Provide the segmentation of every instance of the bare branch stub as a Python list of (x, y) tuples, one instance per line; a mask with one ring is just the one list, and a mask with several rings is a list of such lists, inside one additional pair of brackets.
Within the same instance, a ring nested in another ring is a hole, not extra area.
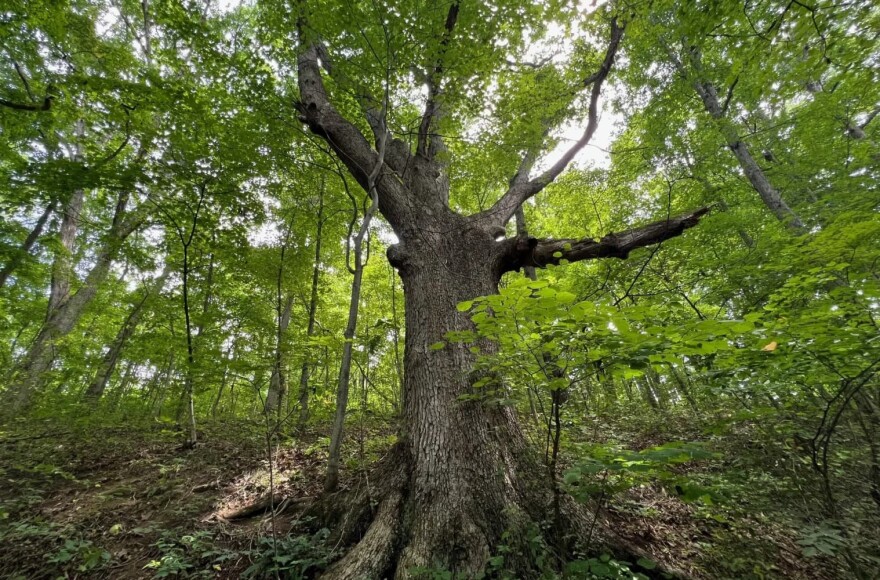
[(622, 232), (610, 233), (599, 240), (589, 238), (579, 239), (539, 239), (528, 237), (517, 237), (502, 242), (502, 272), (514, 271), (527, 267), (543, 268), (550, 264), (557, 265), (563, 262), (574, 262), (608, 257), (626, 259), (633, 250), (659, 243), (682, 234), (685, 230), (694, 227), (711, 209), (711, 205), (681, 215)]

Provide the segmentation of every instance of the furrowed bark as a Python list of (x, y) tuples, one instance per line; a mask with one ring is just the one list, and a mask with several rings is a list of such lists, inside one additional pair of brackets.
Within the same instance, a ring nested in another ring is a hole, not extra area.
[(378, 173), (375, 179), (380, 211), (387, 218), (394, 228), (404, 227), (413, 222), (414, 216), (411, 205), (407, 203), (408, 194), (399, 176), (380, 159), (379, 153), (373, 149), (357, 127), (341, 115), (329, 101), (318, 63), (319, 52), (316, 44), (306, 38), (304, 20), (300, 25), (300, 53), (298, 59), (298, 81), (300, 101), (296, 104), (302, 119), (314, 133), (324, 138), (340, 160), (365, 191), (370, 191), (369, 176), (378, 167)]
[[(305, 20), (300, 19), (299, 112), (312, 131), (324, 138), (371, 198), (401, 240), (388, 249), (388, 258), (403, 280), (406, 328), (400, 442), (369, 478), (379, 482), (372, 491), (353, 491), (353, 502), (341, 504), (340, 494), (328, 494), (318, 503), (329, 511), (351, 511), (341, 524), (340, 541), (360, 540), (339, 563), (326, 571), (325, 578), (409, 578), (416, 567), (447, 570), (462, 577), (478, 576), (502, 542), (518, 544), (527, 555), (528, 529), (539, 529), (553, 510), (567, 546), (577, 546), (576, 538), (587, 538), (589, 516), (569, 495), (554, 494), (547, 484), (546, 467), (528, 445), (512, 408), (480, 399), (472, 371), (476, 358), (471, 346), (492, 354), (497, 346), (485, 340), (472, 345), (449, 343), (438, 349), (433, 345), (444, 342), (449, 332), (474, 330), (469, 316), (456, 308), (460, 302), (495, 293), (504, 272), (530, 265), (544, 266), (567, 255), (570, 261), (612, 256), (622, 258), (637, 247), (659, 243), (696, 224), (707, 208), (627, 232), (607, 236), (602, 240), (532, 241), (526, 236), (498, 242), (495, 235), (525, 201), (555, 179), (590, 139), (597, 125), (599, 92), (610, 71), (624, 30), (614, 21), (602, 68), (584, 82), (592, 85), (590, 115), (584, 135), (559, 163), (535, 179), (512, 180), (510, 190), (488, 211), (465, 217), (451, 210), (434, 174), (421, 178), (396, 174), (382, 159), (383, 138), (376, 153), (364, 136), (331, 105), (320, 74), (318, 47), (304, 38)], [(513, 551), (508, 564), (524, 576), (534, 573), (535, 563)], [(343, 379), (339, 383), (337, 425), (344, 417)], [(346, 347), (350, 349), (352, 333), (346, 333)], [(436, 170), (436, 165), (426, 164), (421, 168)]]
[[(57, 253), (53, 262), (49, 301), (47, 309), (47, 320), (54, 311), (69, 298), (73, 273), (73, 257), (78, 227), (84, 202), (84, 190), (80, 188), (73, 191), (64, 206), (64, 211), (59, 229), (59, 240), (61, 246)], [(84, 132), (84, 124), (82, 120), (77, 120), (75, 132), (77, 140), (73, 157), (73, 162), (82, 162), (82, 147), (81, 142)]]

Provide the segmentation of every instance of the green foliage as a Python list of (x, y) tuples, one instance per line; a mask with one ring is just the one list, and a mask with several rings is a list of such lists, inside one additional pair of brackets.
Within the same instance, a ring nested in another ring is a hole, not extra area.
[(326, 541), (330, 531), (323, 529), (311, 535), (289, 535), (279, 538), (265, 537), (259, 539), (258, 547), (251, 553), (252, 565), (243, 572), (243, 578), (281, 577), (293, 580), (309, 578), (323, 570), (336, 557), (336, 552)]
[(57, 565), (63, 569), (74, 569), (79, 572), (90, 572), (98, 569), (109, 561), (111, 556), (109, 552), (99, 547), (93, 545), (92, 541), (67, 539), (59, 550), (46, 558), (48, 563)]
[[(555, 472), (546, 479), (606, 515), (675, 522), (666, 535), (699, 535), (701, 554), (688, 563), (708, 577), (812, 575), (856, 577), (877, 567), (880, 478), (880, 269), (880, 131), (876, 2), (654, 2), (642, 4), (499, 0), (461, 4), (453, 37), (443, 40), (446, 6), (409, 0), (358, 3), (318, 0), (308, 5), (309, 30), (328, 45), (326, 91), (372, 142), (359, 97), (389, 91), (386, 126), (412, 150), (425, 103), (425, 71), (442, 70), (442, 115), (433, 130), (447, 139), (442, 159), (453, 212), (485, 211), (506, 190), (526, 151), (544, 145), (531, 174), (546, 169), (587, 121), (591, 74), (602, 61), (611, 16), (626, 24), (626, 34), (601, 101), (599, 134), (571, 168), (523, 207), (530, 236), (570, 241), (603, 236), (708, 204), (714, 210), (684, 236), (617, 258), (540, 268), (536, 280), (509, 273), (497, 293), (447, 305), (450, 317), (474, 326), (408, 345), (404, 320), (419, 321), (420, 312), (404, 312), (403, 289), (382, 251), (397, 240), (386, 223), (373, 223), (354, 348), (358, 453), (344, 464), (362, 470), (396, 440), (387, 433), (402, 417), (405, 350), (454, 361), (471, 380), (459, 404), (510, 406)], [(128, 446), (105, 428), (138, 427), (149, 444), (174, 449), (183, 437), (189, 387), (202, 436), (260, 441), (263, 405), (274, 372), (281, 367), (289, 390), (280, 418), (282, 442), (325, 425), (336, 408), (335, 390), (350, 287), (346, 246), (366, 199), (327, 145), (305, 130), (297, 110), (298, 10), (279, 0), (233, 3), (12, 0), (0, 15), (0, 265), (8, 275), (0, 290), (0, 391), (5, 408), (42, 338), (49, 358), (33, 389), (35, 406), (3, 426), (0, 539), (37, 554), (39, 574), (108, 573), (107, 538), (67, 524), (38, 509), (57, 489), (94, 490), (107, 483), (64, 456), (72, 441), (97, 441), (96, 458)], [(135, 527), (154, 552), (146, 570), (160, 577), (215, 574), (234, 557), (211, 532), (155, 525)], [(312, 575), (335, 557), (322, 536), (281, 535), (253, 549), (250, 574)], [(162, 498), (186, 476), (189, 458), (164, 456), (148, 463), (155, 479), (106, 491), (109, 498)], [(773, 217), (732, 146), (747, 147), (763, 177), (806, 225), (795, 233)], [(52, 331), (47, 295), (68, 260), (72, 296), (92, 294), (64, 332)], [(625, 563), (587, 553), (567, 565), (571, 576), (630, 577)], [(549, 576), (564, 570), (538, 529), (529, 531), (525, 557)], [(776, 552), (800, 545), (807, 568), (781, 570)], [(308, 460), (322, 462), (328, 441), (321, 432), (302, 447)], [(312, 423), (294, 431), (301, 376)], [(485, 575), (502, 577), (514, 554), (501, 551), (491, 559)], [(95, 397), (84, 396), (114, 352), (106, 383)], [(118, 216), (138, 222), (130, 236), (114, 238)], [(291, 299), (290, 326), (281, 332), (279, 304)], [(64, 220), (76, 222), (73, 243), (61, 243)], [(722, 111), (708, 109), (699, 89), (717, 95)], [(453, 232), (426, 232), (424, 252), (433, 242)], [(316, 303), (310, 305), (312, 269), (318, 272)], [(85, 197), (81, 208), (70, 207), (77, 191)], [(110, 255), (104, 275), (95, 265)]]

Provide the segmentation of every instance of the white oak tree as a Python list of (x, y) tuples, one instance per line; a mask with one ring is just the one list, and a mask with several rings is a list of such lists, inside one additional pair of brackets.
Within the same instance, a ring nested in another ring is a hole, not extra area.
[[(511, 408), (461, 399), (472, 391), (474, 355), (468, 345), (454, 344), (432, 349), (450, 332), (472, 329), (468, 315), (457, 308), (459, 303), (497, 292), (500, 279), (508, 271), (609, 257), (626, 258), (633, 250), (667, 240), (696, 225), (708, 207), (595, 240), (590, 238), (555, 240), (519, 236), (501, 239), (507, 225), (524, 203), (550, 185), (591, 141), (599, 124), (600, 97), (620, 51), (626, 23), (609, 12), (607, 38), (597, 69), (580, 81), (587, 98), (587, 117), (582, 135), (549, 167), (533, 176), (531, 170), (548, 145), (543, 138), (528, 144), (509, 186), (491, 207), (469, 214), (455, 210), (450, 203), (449, 153), (440, 128), (447, 114), (445, 93), (449, 80), (444, 58), (454, 50), (460, 14), (468, 8), (457, 1), (445, 6), (445, 17), (433, 40), (433, 64), (419, 75), (425, 82), (427, 96), (413, 147), (389, 127), (384, 106), (360, 87), (356, 90), (364, 117), (343, 114), (339, 95), (328, 89), (328, 77), (340, 85), (349, 82), (333, 68), (334, 56), (319, 34), (318, 10), (300, 3), (296, 9), (298, 108), (301, 120), (330, 147), (358, 183), (376, 199), (379, 211), (399, 239), (386, 253), (404, 283), (406, 331), (401, 442), (378, 468), (382, 490), (363, 491), (336, 505), (352, 512), (343, 536), (366, 530), (358, 543), (327, 572), (332, 578), (406, 577), (414, 567), (439, 567), (466, 574), (479, 573), (507, 530), (524, 530), (530, 522), (540, 522), (552, 502), (551, 491), (539, 482), (539, 468)], [(563, 507), (565, 527), (576, 537), (587, 521), (572, 501)], [(512, 564), (526, 571), (531, 564), (524, 560)], [(491, 352), (493, 345), (481, 342), (479, 348)], [(368, 137), (360, 128), (367, 126), (372, 130)]]

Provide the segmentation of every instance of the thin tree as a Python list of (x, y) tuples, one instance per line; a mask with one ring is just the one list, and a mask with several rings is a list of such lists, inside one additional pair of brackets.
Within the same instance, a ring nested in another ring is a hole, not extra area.
[[(318, 199), (318, 208), (314, 249), (314, 260), (312, 272), (310, 294), (308, 306), (308, 317), (306, 333), (307, 340), (311, 339), (315, 331), (320, 275), (322, 237), (324, 221), (324, 204), (325, 182), (323, 176), (320, 183)], [(299, 392), (299, 424), (301, 428), (307, 423), (309, 415), (309, 376), (311, 368), (308, 358), (304, 358), (300, 369)]]
[(187, 352), (187, 364), (185, 376), (183, 395), (183, 401), (188, 413), (188, 435), (185, 443), (185, 447), (193, 447), (197, 442), (197, 435), (194, 405), (194, 384), (195, 362), (194, 334), (192, 320), (190, 300), (190, 279), (191, 269), (190, 252), (199, 224), (199, 217), (207, 197), (207, 182), (201, 182), (197, 187), (197, 200), (194, 208), (186, 207), (190, 212), (188, 223), (182, 223), (175, 218), (172, 213), (159, 206), (160, 210), (172, 226), (181, 245), (183, 254), (181, 275), (182, 279), (182, 298), (185, 321), (185, 325)]

